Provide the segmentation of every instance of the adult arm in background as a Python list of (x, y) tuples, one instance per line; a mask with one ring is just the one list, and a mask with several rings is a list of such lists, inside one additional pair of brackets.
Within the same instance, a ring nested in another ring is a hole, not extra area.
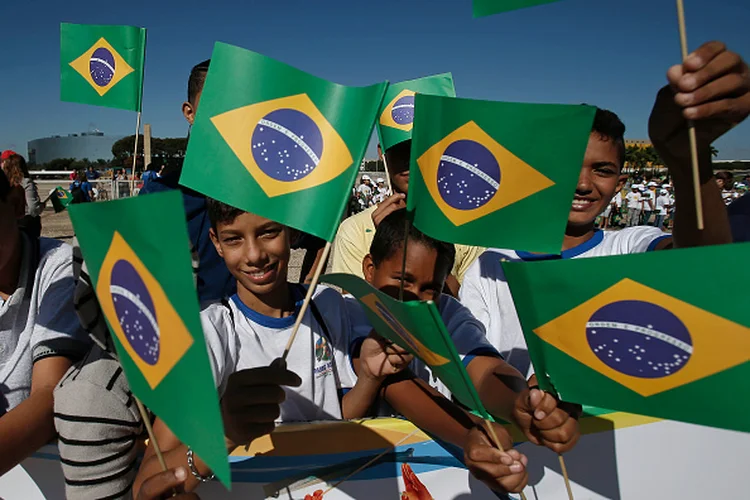
[[(668, 167), (674, 183), (675, 196), (680, 209), (675, 211), (673, 238), (661, 241), (656, 248), (688, 247), (728, 243), (732, 240), (726, 209), (719, 188), (714, 179), (710, 148), (712, 143), (746, 118), (750, 112), (750, 72), (747, 65), (738, 54), (729, 51), (723, 43), (714, 41), (705, 44), (689, 55), (683, 63), (671, 67), (666, 75), (670, 84), (659, 91), (649, 121), (649, 135), (655, 148)], [(691, 158), (688, 131), (688, 120), (693, 120), (696, 129), (700, 178), (700, 190), (703, 206), (704, 230), (698, 230), (693, 187)]]

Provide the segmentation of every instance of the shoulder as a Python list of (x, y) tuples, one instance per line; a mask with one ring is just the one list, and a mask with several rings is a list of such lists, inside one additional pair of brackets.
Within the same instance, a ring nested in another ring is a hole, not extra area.
[(660, 228), (649, 226), (636, 226), (614, 231), (604, 231), (603, 239), (601, 245), (602, 249), (606, 251), (608, 255), (616, 255), (625, 254), (642, 253), (653, 250), (656, 245), (660, 241), (667, 238), (671, 238), (671, 234), (663, 232)]
[(39, 238), (39, 256), (38, 275), (42, 277), (52, 274), (56, 277), (66, 276), (68, 275), (73, 279), (73, 246), (58, 240), (49, 238)]
[(493, 280), (500, 279), (504, 279), (504, 275), (502, 267), (502, 262), (518, 260), (519, 258), (516, 252), (512, 250), (491, 248), (484, 251), (471, 266), (467, 272), (465, 280), (477, 280), (483, 278)]
[(223, 301), (217, 301), (210, 303), (201, 309), (200, 314), (202, 323), (209, 324), (218, 329), (227, 326), (231, 326), (234, 316), (241, 314), (231, 298)]
[(372, 221), (372, 213), (376, 209), (376, 205), (363, 211), (353, 215), (344, 220), (339, 227), (339, 234), (346, 234), (361, 231), (368, 227), (374, 227), (374, 223)]
[(342, 295), (338, 290), (325, 285), (318, 285), (314, 291), (313, 298), (317, 307), (324, 311), (330, 311), (337, 314), (344, 311), (346, 307), (346, 304)]

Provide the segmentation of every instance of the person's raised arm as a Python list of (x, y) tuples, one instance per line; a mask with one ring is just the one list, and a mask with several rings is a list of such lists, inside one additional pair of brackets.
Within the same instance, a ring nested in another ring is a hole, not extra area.
[[(731, 235), (727, 214), (720, 190), (714, 179), (710, 148), (713, 142), (746, 118), (750, 112), (750, 72), (747, 65), (738, 54), (728, 50), (722, 42), (707, 42), (690, 55), (683, 63), (671, 67), (666, 75), (670, 84), (659, 91), (649, 121), (649, 134), (655, 148), (668, 167), (674, 183), (676, 204), (673, 238), (674, 247), (686, 247), (727, 243), (731, 242)], [(688, 120), (693, 120), (696, 129), (700, 178), (700, 190), (703, 206), (704, 230), (698, 230), (693, 187), (691, 158), (688, 131)], [(665, 240), (656, 249), (672, 246), (672, 241)]]

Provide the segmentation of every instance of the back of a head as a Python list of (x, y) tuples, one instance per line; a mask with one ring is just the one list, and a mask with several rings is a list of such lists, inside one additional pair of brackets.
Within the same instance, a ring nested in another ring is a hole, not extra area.
[(625, 152), (624, 136), (626, 129), (625, 125), (616, 114), (608, 110), (602, 109), (597, 107), (592, 127), (592, 133), (598, 134), (601, 139), (605, 141), (613, 141), (618, 150), (618, 154), (620, 161), (620, 167), (624, 166)]
[(188, 88), (187, 93), (188, 101), (191, 105), (195, 105), (196, 96), (202, 91), (210, 63), (210, 59), (198, 64), (192, 68), (188, 81)]
[[(726, 182), (730, 182), (733, 181), (733, 175), (728, 171), (720, 171), (715, 174), (715, 177), (722, 180)], [(728, 186), (731, 187), (731, 185)]]
[[(395, 255), (398, 251), (403, 249), (407, 213), (405, 209), (400, 209), (390, 214), (381, 221), (377, 228), (370, 248), (370, 252), (374, 265), (378, 266), (385, 260)], [(437, 271), (447, 276), (453, 268), (455, 257), (455, 246), (450, 243), (446, 243), (427, 236), (409, 222), (408, 240), (410, 245), (420, 244), (437, 252)]]
[(23, 179), (29, 177), (28, 169), (25, 161), (23, 157), (14, 153), (3, 162), (3, 170), (9, 181), (12, 186), (16, 186), (21, 185)]

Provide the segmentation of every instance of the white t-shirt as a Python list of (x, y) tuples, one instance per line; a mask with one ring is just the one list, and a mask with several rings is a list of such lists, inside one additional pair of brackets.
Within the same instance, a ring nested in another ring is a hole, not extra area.
[[(487, 338), (484, 325), (463, 305), (455, 299), (442, 293), (437, 305), (443, 321), (465, 366), (469, 364), (478, 355), (500, 357), (499, 353), (489, 342)], [(348, 313), (352, 327), (352, 338), (350, 346), (350, 355), (352, 359), (358, 351), (364, 338), (368, 336), (373, 329), (360, 303), (350, 295), (345, 295), (345, 299)], [(451, 398), (451, 393), (448, 389), (438, 378), (433, 375), (429, 366), (416, 357), (409, 366), (412, 372), (447, 397)]]
[[(302, 380), (301, 387), (284, 387), (287, 397), (281, 408), (280, 422), (342, 419), (340, 392), (353, 387), (355, 379), (347, 354), (350, 326), (342, 296), (334, 289), (318, 285), (315, 291), (311, 305), (306, 312), (295, 341), (287, 358), (288, 369), (299, 375)], [(264, 316), (246, 306), (235, 294), (227, 302), (211, 304), (200, 313), (215, 380), (220, 394), (224, 392), (230, 375), (239, 370), (269, 366), (276, 359), (281, 357), (292, 330), (297, 314), (282, 318)], [(298, 299), (297, 308), (301, 306), (304, 289), (290, 284)], [(312, 310), (314, 304), (326, 326), (318, 323)]]
[(23, 235), (22, 254), (17, 290), (4, 301), (0, 298), (0, 416), (17, 406), (30, 395), (33, 364), (46, 357), (61, 356), (77, 361), (89, 350), (90, 342), (88, 335), (82, 327), (74, 307), (73, 297), (76, 284), (73, 272), (73, 251), (71, 246), (58, 240), (39, 238), (38, 252), (27, 237)]
[(667, 195), (660, 195), (656, 200), (656, 208), (659, 212), (659, 215), (667, 215), (667, 206), (671, 204), (671, 198)]
[[(537, 255), (513, 250), (489, 249), (482, 254), (468, 270), (459, 292), (461, 301), (486, 326), (487, 336), (493, 346), (497, 348), (507, 362), (524, 374), (529, 375), (533, 373), (520, 323), (515, 308), (512, 296), (501, 265), (503, 261), (525, 261), (550, 259), (549, 255)], [(592, 238), (578, 246), (562, 252), (561, 258), (580, 258), (642, 253), (653, 250), (660, 241), (671, 236), (658, 228), (649, 226), (635, 226), (616, 231), (606, 231), (596, 230)]]
[(628, 203), (628, 209), (641, 209), (641, 197), (640, 193), (634, 192), (629, 192), (626, 196)]
[(358, 192), (366, 197), (370, 197), (372, 193), (372, 188), (369, 186), (365, 184), (361, 184), (357, 189)]

